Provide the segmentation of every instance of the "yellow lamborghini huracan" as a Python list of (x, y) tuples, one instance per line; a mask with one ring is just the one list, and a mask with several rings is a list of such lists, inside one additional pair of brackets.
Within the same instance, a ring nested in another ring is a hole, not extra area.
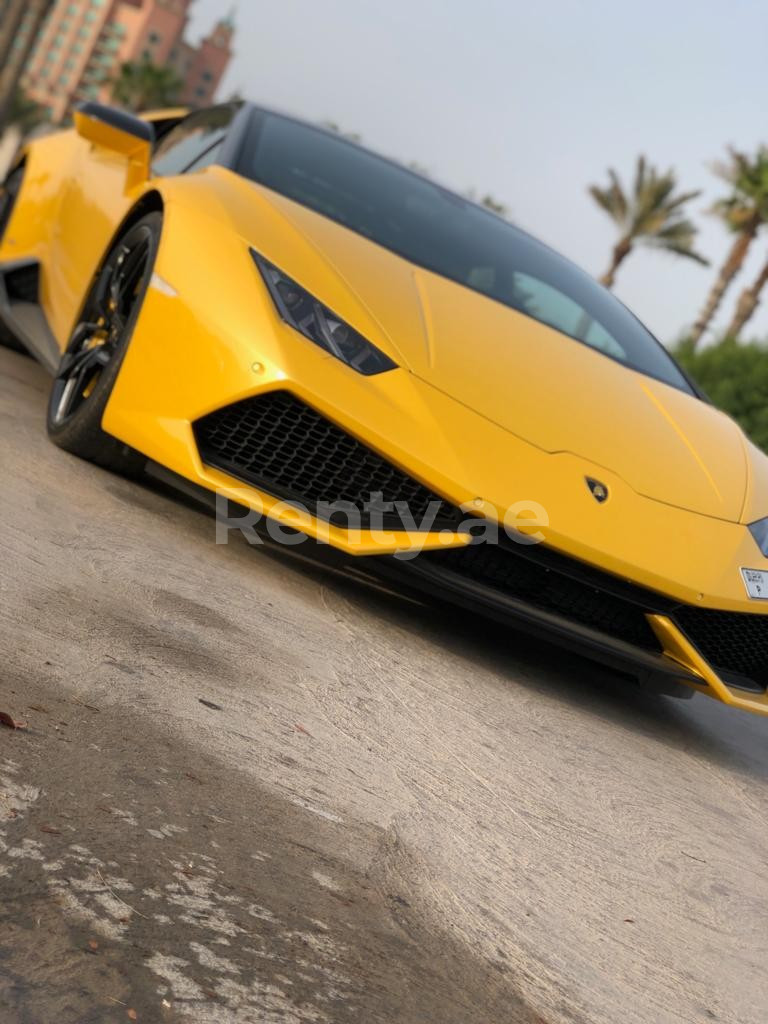
[(93, 103), (77, 111), (74, 128), (29, 143), (5, 182), (0, 203), (0, 340), (29, 350), (53, 374), (47, 430), (59, 447), (118, 471), (149, 470), (197, 493), (214, 494), (282, 529), (292, 541), (303, 534), (363, 560), (372, 570), (578, 648), (632, 674), (659, 692), (699, 692), (748, 710), (768, 714), (768, 461), (730, 419), (710, 405), (660, 344), (611, 294), (556, 253), (496, 215), (330, 132), (248, 104), (232, 103), (189, 114), (167, 111), (139, 118)]

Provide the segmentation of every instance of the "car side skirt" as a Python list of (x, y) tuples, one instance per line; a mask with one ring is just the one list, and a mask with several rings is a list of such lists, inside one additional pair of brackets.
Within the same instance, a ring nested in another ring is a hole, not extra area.
[(57, 371), (61, 355), (58, 345), (39, 301), (39, 263), (35, 260), (20, 260), (0, 265), (0, 319), (5, 327), (42, 366), (52, 375)]

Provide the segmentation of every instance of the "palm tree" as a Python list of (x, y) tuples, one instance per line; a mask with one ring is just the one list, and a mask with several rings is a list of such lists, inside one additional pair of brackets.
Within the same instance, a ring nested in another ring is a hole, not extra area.
[(497, 214), (501, 217), (506, 218), (509, 213), (508, 207), (503, 202), (498, 200), (492, 194), (485, 194), (479, 201), (482, 206)]
[(509, 218), (509, 209), (507, 205), (490, 193), (479, 195), (478, 191), (472, 187), (463, 192), (464, 196), (472, 202), (485, 208), (503, 218)]
[(608, 288), (613, 286), (618, 268), (637, 244), (668, 251), (706, 265), (708, 261), (692, 248), (697, 229), (691, 221), (685, 218), (682, 211), (685, 204), (698, 197), (699, 191), (675, 193), (677, 183), (673, 170), (660, 174), (643, 156), (638, 156), (631, 194), (627, 193), (614, 169), (608, 171), (609, 187), (589, 186), (589, 193), (597, 203), (611, 218), (619, 228), (619, 238), (614, 247), (609, 268), (599, 280)]
[(178, 102), (183, 83), (174, 68), (156, 65), (147, 60), (140, 62), (128, 62), (122, 64), (118, 73), (111, 81), (113, 98), (117, 103), (134, 112), (156, 108), (172, 106)]
[(731, 195), (716, 202), (711, 211), (721, 218), (735, 237), (728, 254), (711, 289), (706, 302), (689, 335), (691, 345), (695, 347), (710, 324), (721, 303), (726, 291), (742, 267), (750, 247), (762, 225), (768, 221), (768, 147), (760, 147), (753, 159), (731, 148), (728, 163), (715, 165), (716, 173), (731, 185)]
[(332, 120), (327, 120), (322, 123), (322, 127), (329, 131), (339, 135), (346, 140), (356, 143), (360, 143), (362, 139), (361, 135), (357, 132), (351, 132), (343, 130), (339, 124)]
[(768, 283), (768, 259), (766, 259), (753, 284), (742, 291), (738, 300), (733, 318), (726, 332), (726, 338), (737, 339), (746, 324), (753, 315), (759, 304), (761, 292)]

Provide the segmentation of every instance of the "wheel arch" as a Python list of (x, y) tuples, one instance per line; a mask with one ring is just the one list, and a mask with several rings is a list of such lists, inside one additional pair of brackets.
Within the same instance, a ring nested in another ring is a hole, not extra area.
[(100, 266), (106, 255), (120, 236), (135, 223), (150, 212), (164, 213), (165, 205), (162, 195), (157, 188), (151, 188), (140, 197), (135, 205), (131, 207), (117, 227), (100, 261)]
[(92, 275), (77, 307), (77, 313), (74, 323), (80, 317), (90, 289), (93, 282), (98, 276), (109, 254), (120, 237), (136, 223), (149, 213), (154, 212), (164, 214), (165, 206), (162, 195), (158, 189), (153, 188), (146, 191), (128, 211), (116, 227), (93, 269)]

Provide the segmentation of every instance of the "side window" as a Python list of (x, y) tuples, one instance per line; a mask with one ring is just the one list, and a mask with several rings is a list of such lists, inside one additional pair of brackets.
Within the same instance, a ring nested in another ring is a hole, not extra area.
[(516, 270), (513, 275), (513, 306), (535, 319), (594, 348), (622, 361), (628, 361), (628, 354), (612, 335), (571, 297), (539, 279)]
[(225, 140), (221, 139), (216, 143), (206, 152), (186, 168), (186, 173), (199, 171), (218, 162), (223, 146)]
[(168, 176), (182, 173), (206, 155), (214, 147), (223, 145), (229, 126), (237, 111), (237, 105), (224, 105), (191, 114), (162, 138), (156, 147), (152, 163), (152, 173), (157, 176)]

